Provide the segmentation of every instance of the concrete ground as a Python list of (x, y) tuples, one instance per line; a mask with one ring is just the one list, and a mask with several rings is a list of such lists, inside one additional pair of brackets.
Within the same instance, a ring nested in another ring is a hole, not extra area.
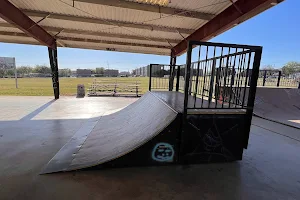
[(89, 118), (114, 112), (135, 101), (137, 98), (116, 98), (110, 97), (77, 99), (73, 97), (64, 97), (54, 102), (51, 97), (0, 97), (0, 199), (44, 199), (175, 199), (270, 199), (300, 199), (300, 130), (296, 129), (254, 117), (250, 136), (249, 147), (244, 153), (244, 159), (238, 162), (184, 166), (151, 167), (137, 168), (125, 168), (98, 170), (85, 170), (72, 172), (43, 175), (39, 175), (40, 171), (59, 150)]

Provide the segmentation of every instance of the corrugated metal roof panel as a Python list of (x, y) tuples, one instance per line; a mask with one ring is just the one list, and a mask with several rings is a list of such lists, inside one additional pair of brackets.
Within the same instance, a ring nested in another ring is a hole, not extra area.
[(0, 31), (14, 32), (19, 33), (23, 33), (23, 31), (17, 28), (13, 27), (1, 27), (0, 25)]
[[(21, 9), (32, 10), (43, 12), (51, 12), (65, 15), (86, 17), (93, 18), (100, 18), (118, 21), (124, 21), (132, 23), (143, 23), (149, 25), (184, 28), (196, 30), (205, 24), (207, 21), (199, 19), (176, 16), (170, 16), (163, 14), (115, 7), (79, 2), (75, 1), (75, 8), (72, 7), (73, 1), (69, 0), (9, 0), (14, 4)], [(145, 37), (145, 40), (124, 39), (80, 34), (61, 33), (60, 36), (103, 40), (110, 41), (134, 43), (141, 44), (164, 45), (169, 45), (168, 42), (154, 42), (147, 39), (148, 37), (161, 38), (165, 38), (181, 40), (189, 35), (172, 32), (154, 31), (144, 29), (121, 27), (91, 23), (62, 20), (47, 18), (38, 24), (44, 26), (80, 30), (109, 33), (107, 34), (118, 34)], [(179, 9), (190, 10), (213, 14), (219, 13), (232, 4), (229, 0), (172, 0), (168, 7)], [(68, 46), (77, 48), (104, 49), (108, 48), (126, 52), (138, 52), (145, 53), (169, 55), (171, 50), (167, 49), (131, 46), (104, 44), (86, 42), (70, 41), (62, 40)], [(3, 41), (5, 40), (28, 43), (37, 44), (36, 40), (27, 37), (1, 36), (0, 40)], [(1, 27), (0, 31), (21, 32), (14, 28), (5, 28)], [(37, 22), (42, 17), (30, 17)]]
[[(168, 6), (164, 6), (164, 7), (168, 7), (185, 10), (195, 11), (207, 13), (218, 14), (216, 13), (218, 12), (212, 9), (216, 6), (220, 5), (224, 6), (229, 5), (231, 4), (230, 0), (200, 0), (202, 1), (196, 0), (171, 0)], [(208, 12), (209, 10), (213, 10), (213, 11), (214, 12)], [(127, 0), (130, 1), (136, 1), (134, 0)], [(237, 0), (233, 0), (235, 1)]]
[(63, 43), (67, 45), (67, 47), (78, 48), (94, 49), (103, 50), (107, 50), (112, 51), (110, 50), (121, 52), (143, 53), (147, 54), (164, 55), (170, 55), (170, 50), (166, 49), (149, 48), (141, 47), (136, 47), (119, 45), (103, 44), (99, 44), (84, 42), (74, 42), (66, 41), (62, 40)]
[[(42, 26), (47, 26), (64, 28), (81, 30), (85, 30), (102, 32), (116, 34), (120, 34), (135, 35), (143, 37), (167, 38), (181, 40), (183, 39), (180, 35), (179, 33), (174, 33), (158, 31), (154, 31), (142, 29), (123, 27), (119, 27), (106, 25), (102, 25), (89, 23), (81, 22), (71, 22), (66, 20), (50, 19), (46, 19), (39, 24)], [(40, 18), (33, 17), (32, 19), (36, 21), (38, 21)], [(185, 37), (189, 36), (186, 34), (181, 34)]]
[(32, 38), (28, 37), (13, 36), (1, 35), (0, 36), (0, 41), (9, 43), (26, 44), (40, 44), (39, 42)]
[[(109, 37), (99, 36), (89, 35), (77, 34), (67, 33), (61, 32), (58, 36), (74, 38), (80, 38), (85, 39), (85, 38), (98, 40), (113, 41), (120, 42), (124, 42), (140, 44), (160, 45), (163, 46), (169, 46), (169, 44), (166, 40), (166, 42), (154, 42), (151, 40), (141, 40), (127, 39), (121, 38)], [(170, 43), (174, 46), (177, 45), (174, 43)], [(53, 34), (55, 34), (54, 32)]]
[[(79, 2), (75, 2), (75, 7), (70, 6), (73, 4), (63, 3), (57, 0), (52, 1), (42, 0), (13, 0), (14, 3), (20, 8), (28, 10), (32, 10), (45, 12), (49, 12), (67, 15), (84, 17), (95, 18), (107, 19), (117, 21), (124, 21), (134, 23), (142, 23), (169, 27), (186, 28), (195, 29), (205, 22), (205, 21), (199, 19), (177, 16), (165, 15), (158, 13), (148, 12), (136, 10), (114, 7), (106, 6), (95, 4), (85, 3)], [(47, 6), (42, 6), (47, 4)]]

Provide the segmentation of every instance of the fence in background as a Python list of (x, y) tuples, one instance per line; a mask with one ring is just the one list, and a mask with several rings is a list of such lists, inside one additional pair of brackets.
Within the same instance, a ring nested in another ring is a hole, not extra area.
[(292, 77), (287, 76), (283, 75), (282, 71), (278, 70), (260, 70), (258, 79), (257, 84), (258, 86), (269, 87), (284, 87), (299, 88), (300, 90), (300, 78)]
[(153, 89), (157, 90), (172, 91), (184, 91), (184, 83), (185, 65), (176, 65), (172, 66), (170, 65), (154, 64), (150, 64), (149, 87), (149, 92)]

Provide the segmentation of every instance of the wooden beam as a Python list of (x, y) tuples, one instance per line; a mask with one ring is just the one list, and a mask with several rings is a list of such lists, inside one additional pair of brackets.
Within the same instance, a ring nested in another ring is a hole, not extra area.
[[(81, 30), (62, 28), (46, 26), (40, 26), (43, 28), (47, 31), (49, 32), (53, 32), (60, 33), (58, 32), (65, 33), (75, 34), (82, 35), (101, 36), (105, 37), (118, 38), (129, 39), (145, 41), (162, 42), (166, 42), (178, 44), (181, 40), (176, 39), (162, 38), (146, 37), (132, 35), (118, 34), (109, 33), (94, 31), (85, 30)], [(14, 27), (14, 26), (8, 23), (1, 23), (0, 21), (0, 28), (3, 27)]]
[(32, 20), (20, 10), (7, 0), (0, 0), (0, 17), (9, 23), (10, 23), (24, 32), (29, 36), (34, 38), (40, 42), (42, 44), (49, 47), (50, 48), (55, 48), (56, 44), (55, 38), (53, 37), (47, 32)]
[[(212, 38), (221, 33), (250, 18), (283, 1), (284, 0), (239, 0), (235, 2), (235, 4), (230, 6), (210, 21), (183, 40), (173, 48), (172, 47), (172, 52), (174, 52), (174, 56), (180, 55), (186, 52), (187, 46), (187, 41), (191, 40), (202, 41), (207, 41)], [(240, 10), (240, 11), (236, 9), (237, 6)]]
[[(76, 0), (74, 1), (81, 2), (109, 6), (137, 10), (150, 12), (155, 13), (159, 13), (169, 15), (175, 15), (183, 17), (194, 18), (204, 20), (211, 20), (214, 16), (213, 14), (194, 11), (189, 10), (179, 9), (168, 7), (164, 7), (156, 5), (146, 4), (136, 2), (121, 0)], [(76, 7), (76, 2), (75, 5)]]
[[(113, 44), (117, 45), (134, 46), (145, 47), (163, 49), (171, 49), (171, 47), (169, 46), (160, 45), (144, 44), (135, 43), (125, 42), (110, 41), (104, 40), (88, 39), (87, 37), (86, 39), (80, 38), (69, 37), (57, 36), (56, 39), (59, 40), (66, 41), (81, 42), (85, 42), (103, 44)], [(0, 31), (0, 35), (15, 36), (24, 37), (28, 37), (26, 34), (22, 33), (11, 32), (5, 31)]]
[(36, 11), (27, 10), (23, 10), (24, 13), (31, 17), (42, 17), (48, 16), (47, 19), (55, 19), (71, 21), (81, 22), (97, 24), (107, 25), (111, 26), (124, 27), (132, 28), (143, 29), (151, 31), (176, 32), (174, 33), (181, 32), (179, 33), (189, 34), (193, 32), (195, 30), (191, 29), (179, 28), (171, 27), (167, 27), (154, 25), (150, 25), (141, 23), (135, 23), (119, 21), (105, 19), (97, 18), (92, 18), (75, 16), (52, 13)]

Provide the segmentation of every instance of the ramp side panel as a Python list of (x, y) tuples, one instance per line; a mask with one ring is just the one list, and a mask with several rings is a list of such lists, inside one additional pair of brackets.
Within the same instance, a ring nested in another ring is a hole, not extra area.
[(176, 118), (177, 114), (174, 110), (169, 107), (151, 93), (146, 93), (141, 99), (134, 103), (134, 106), (129, 106), (117, 113), (102, 117), (88, 137), (85, 142), (75, 156), (71, 164), (67, 170), (79, 169), (98, 165), (120, 157), (132, 151), (150, 140), (162, 131)]
[[(179, 155), (179, 135), (182, 133), (180, 128), (182, 120), (182, 115), (178, 114), (175, 120), (166, 128), (156, 136), (146, 143), (127, 154), (111, 161), (96, 166), (97, 169), (117, 167), (129, 167), (136, 166), (134, 167), (143, 166), (157, 166), (175, 164), (179, 162), (178, 153)], [(163, 147), (158, 149), (158, 146)]]
[(218, 162), (225, 162), (237, 160), (242, 160), (244, 139), (246, 132), (244, 125), (245, 125), (245, 115), (224, 115), (221, 114), (217, 115), (187, 115), (187, 123), (184, 129), (184, 133), (182, 138), (182, 142), (181, 146), (182, 150), (183, 162), (186, 164), (205, 163)]

